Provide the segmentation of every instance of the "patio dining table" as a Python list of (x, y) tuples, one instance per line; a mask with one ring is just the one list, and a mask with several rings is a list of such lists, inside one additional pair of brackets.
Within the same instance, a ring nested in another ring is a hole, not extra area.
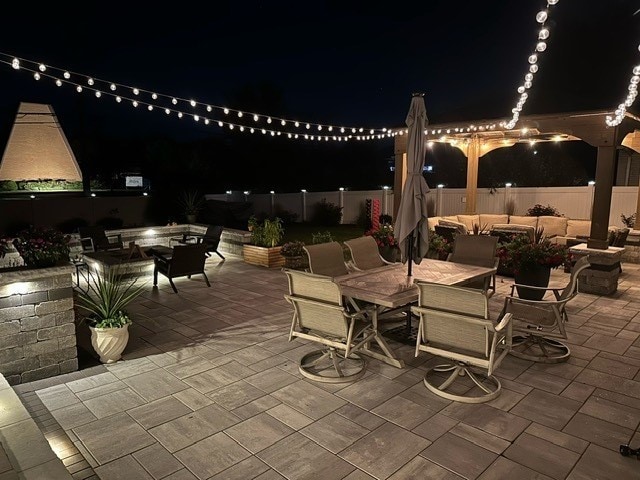
[[(358, 271), (334, 278), (335, 282), (340, 285), (343, 296), (362, 301), (375, 306), (372, 317), (373, 328), (378, 332), (375, 339), (382, 352), (375, 351), (370, 349), (364, 350), (367, 354), (384, 362), (399, 368), (404, 368), (404, 361), (398, 358), (378, 330), (378, 321), (382, 315), (391, 310), (395, 310), (416, 303), (418, 299), (418, 289), (416, 285), (407, 282), (407, 270), (406, 265), (399, 263), (362, 271)], [(497, 269), (424, 258), (421, 263), (413, 265), (413, 278), (425, 281), (449, 285), (463, 285), (496, 274)]]

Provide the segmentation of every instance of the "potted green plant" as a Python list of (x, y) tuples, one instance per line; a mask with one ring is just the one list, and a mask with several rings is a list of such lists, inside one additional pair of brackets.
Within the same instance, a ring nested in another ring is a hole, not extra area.
[(2, 257), (13, 247), (20, 255), (28, 268), (45, 268), (68, 263), (69, 259), (69, 248), (70, 236), (50, 227), (33, 227), (20, 232), (13, 238), (3, 238), (0, 242), (0, 257)]
[(99, 356), (102, 363), (113, 363), (119, 360), (128, 342), (129, 336), (128, 327), (132, 322), (126, 310), (127, 306), (142, 293), (145, 284), (137, 284), (138, 276), (126, 280), (117, 270), (111, 269), (105, 274), (98, 272), (91, 272), (88, 278), (88, 290), (77, 292), (78, 307), (89, 315), (85, 319), (91, 332), (91, 345)]
[(541, 300), (545, 292), (541, 290), (528, 289), (517, 285), (528, 285), (547, 288), (551, 270), (570, 263), (571, 255), (566, 245), (553, 243), (538, 230), (533, 242), (527, 235), (519, 234), (513, 235), (509, 241), (499, 244), (497, 254), (505, 268), (513, 272), (517, 290), (520, 297), (535, 300)]
[(301, 241), (292, 241), (284, 244), (281, 249), (280, 254), (285, 258), (284, 267), (294, 269), (304, 269), (308, 264), (304, 247), (305, 243)]
[(194, 190), (190, 190), (188, 191), (184, 191), (180, 199), (180, 204), (182, 208), (188, 223), (196, 223), (198, 213), (201, 211), (204, 205), (204, 199), (199, 195), (198, 191)]
[(277, 217), (273, 219), (266, 218), (262, 222), (258, 222), (254, 217), (250, 219), (251, 231), (251, 243), (243, 245), (243, 256), (246, 263), (257, 265), (270, 267), (282, 267), (284, 264), (284, 257), (280, 254), (281, 250), (281, 245), (284, 232), (281, 219)]

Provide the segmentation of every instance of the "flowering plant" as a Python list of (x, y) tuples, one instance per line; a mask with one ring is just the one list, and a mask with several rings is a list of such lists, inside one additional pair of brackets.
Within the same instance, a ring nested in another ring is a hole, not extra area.
[[(11, 242), (23, 259), (26, 265), (33, 267), (48, 267), (53, 266), (61, 260), (68, 257), (69, 253), (69, 244), (70, 236), (51, 228), (45, 227), (33, 228), (21, 231), (17, 235)], [(3, 239), (4, 246), (2, 249), (4, 254), (7, 249), (7, 239)]]
[(449, 241), (444, 237), (435, 233), (435, 231), (429, 231), (429, 251), (435, 253), (438, 259), (446, 260), (448, 254), (452, 252), (453, 248), (453, 243)]
[(500, 244), (498, 248), (497, 254), (503, 264), (506, 268), (511, 269), (516, 273), (523, 270), (528, 270), (537, 265), (545, 266), (549, 268), (554, 269), (566, 264), (571, 260), (571, 255), (566, 245), (555, 244), (545, 237), (533, 241), (526, 235), (516, 234), (512, 236), (510, 241)]
[(305, 244), (301, 241), (292, 241), (284, 244), (281, 248), (280, 254), (285, 257), (290, 257), (303, 256), (305, 253), (303, 249)]
[(398, 245), (393, 232), (393, 226), (389, 224), (381, 224), (377, 230), (371, 229), (365, 232), (365, 235), (373, 237), (376, 241), (378, 247), (395, 247)]

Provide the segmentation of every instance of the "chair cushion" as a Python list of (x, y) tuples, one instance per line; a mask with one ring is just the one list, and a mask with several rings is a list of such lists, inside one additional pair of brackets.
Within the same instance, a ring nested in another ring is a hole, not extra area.
[(533, 226), (535, 230), (537, 228), (538, 220), (538, 216), (520, 216), (510, 215), (509, 218), (509, 224), (528, 225)]
[(474, 225), (480, 225), (481, 228), (482, 226), (479, 222), (479, 215), (457, 215), (457, 221), (464, 224), (469, 231), (473, 231)]
[(455, 222), (458, 222), (458, 216), (456, 215), (450, 215), (448, 216), (444, 216), (440, 218), (443, 220), (451, 221)]
[(566, 235), (570, 237), (584, 236), (588, 236), (590, 234), (591, 226), (591, 220), (579, 220), (567, 219), (567, 226)]
[(567, 230), (567, 223), (568, 219), (566, 217), (546, 216), (538, 216), (538, 228), (543, 227), (544, 229), (543, 235), (546, 237), (561, 236), (566, 236)]
[(441, 219), (439, 223), (440, 226), (451, 227), (456, 229), (457, 233), (462, 234), (466, 234), (469, 232), (468, 231), (464, 223), (463, 223)]
[(479, 217), (480, 226), (489, 231), (494, 224), (507, 224), (509, 220), (509, 216), (506, 214), (480, 214)]

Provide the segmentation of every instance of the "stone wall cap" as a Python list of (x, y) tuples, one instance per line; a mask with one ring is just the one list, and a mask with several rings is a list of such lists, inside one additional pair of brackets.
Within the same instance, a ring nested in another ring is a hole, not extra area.
[(35, 269), (28, 269), (2, 273), (0, 271), (0, 286), (18, 282), (30, 281), (39, 278), (65, 274), (69, 273), (70, 274), (75, 272), (74, 268), (71, 264), (67, 266), (63, 266)]

